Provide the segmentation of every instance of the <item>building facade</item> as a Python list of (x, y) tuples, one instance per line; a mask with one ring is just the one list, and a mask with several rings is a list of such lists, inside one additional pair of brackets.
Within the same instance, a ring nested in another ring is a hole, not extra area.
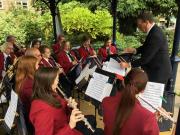
[(18, 7), (18, 6), (26, 9), (30, 8), (31, 2), (31, 0), (0, 0), (0, 11), (6, 11), (12, 8), (13, 7)]

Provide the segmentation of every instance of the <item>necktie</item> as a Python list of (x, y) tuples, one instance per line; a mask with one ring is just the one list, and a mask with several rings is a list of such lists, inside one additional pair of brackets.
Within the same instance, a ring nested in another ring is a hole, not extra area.
[(85, 49), (88, 53), (89, 56), (90, 54), (90, 53), (87, 47)]
[(110, 55), (110, 48), (109, 47), (105, 50), (107, 50), (107, 54)]
[(70, 53), (68, 51), (67, 54), (71, 60), (72, 61), (74, 61), (74, 59)]
[(6, 60), (5, 61), (5, 66), (6, 72), (8, 70), (8, 66), (11, 64), (11, 60), (10, 56), (7, 56)]

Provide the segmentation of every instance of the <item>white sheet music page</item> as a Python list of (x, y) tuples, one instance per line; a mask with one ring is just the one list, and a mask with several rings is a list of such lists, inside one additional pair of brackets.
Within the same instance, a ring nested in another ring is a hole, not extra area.
[[(161, 107), (162, 105), (162, 99), (164, 91), (164, 89), (165, 85), (161, 83), (149, 82), (148, 82), (145, 89), (143, 93), (140, 94), (140, 96), (151, 104), (155, 107)], [(156, 111), (153, 108), (146, 103), (140, 99), (139, 100), (142, 106), (149, 110), (150, 111), (154, 113)]]
[(110, 95), (112, 88), (111, 84), (109, 84), (107, 83), (109, 78), (109, 77), (95, 72), (94, 74), (93, 72), (93, 78), (91, 78), (91, 79), (86, 90), (85, 94), (101, 102), (103, 98)]
[(88, 73), (90, 72), (88, 71), (89, 69), (90, 64), (87, 64), (81, 72), (81, 73), (77, 79), (76, 78), (75, 83), (78, 84), (82, 79), (87, 77), (88, 79), (89, 75)]
[(11, 100), (7, 111), (4, 119), (6, 124), (9, 128), (10, 129), (11, 129), (13, 124), (16, 112), (17, 108), (18, 98), (17, 94), (12, 90), (11, 93)]
[(125, 69), (120, 67), (120, 65), (117, 61), (112, 58), (110, 58), (110, 61), (104, 65), (106, 66), (102, 67), (104, 68), (102, 69), (112, 73), (118, 74), (122, 76), (125, 76)]

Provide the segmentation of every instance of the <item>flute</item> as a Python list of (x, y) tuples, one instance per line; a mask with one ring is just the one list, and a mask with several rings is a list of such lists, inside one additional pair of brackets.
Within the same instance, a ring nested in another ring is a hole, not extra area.
[(156, 107), (150, 103), (145, 99), (141, 96), (139, 94), (138, 97), (140, 99), (151, 107), (155, 110), (159, 112), (160, 112), (163, 117), (168, 119), (172, 122), (174, 123), (172, 124), (176, 124), (176, 122), (170, 115), (166, 114), (167, 113), (163, 111)]
[[(94, 134), (95, 131), (91, 125), (85, 117), (84, 118), (83, 120), (88, 129), (90, 129)], [(64, 98), (64, 99), (68, 101), (68, 99), (65, 93), (58, 87), (57, 86), (57, 90), (61, 93)], [(74, 107), (73, 109), (75, 109)]]

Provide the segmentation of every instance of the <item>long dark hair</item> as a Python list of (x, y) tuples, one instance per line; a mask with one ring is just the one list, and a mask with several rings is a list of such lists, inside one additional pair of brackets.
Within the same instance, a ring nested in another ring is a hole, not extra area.
[(61, 105), (59, 101), (54, 97), (53, 93), (52, 86), (55, 80), (55, 79), (59, 73), (59, 69), (58, 68), (46, 67), (41, 67), (43, 68), (39, 68), (35, 73), (34, 80), (33, 90), (33, 94), (32, 98), (35, 99), (40, 99), (57, 108), (61, 107)]
[(148, 80), (147, 74), (144, 71), (137, 68), (133, 69), (127, 74), (127, 75), (124, 80), (124, 87), (122, 91), (122, 94), (120, 103), (119, 103), (116, 115), (115, 126), (114, 125), (113, 135), (120, 135), (123, 124), (124, 124), (130, 115), (132, 111), (136, 101), (136, 94), (137, 94), (144, 90)]

